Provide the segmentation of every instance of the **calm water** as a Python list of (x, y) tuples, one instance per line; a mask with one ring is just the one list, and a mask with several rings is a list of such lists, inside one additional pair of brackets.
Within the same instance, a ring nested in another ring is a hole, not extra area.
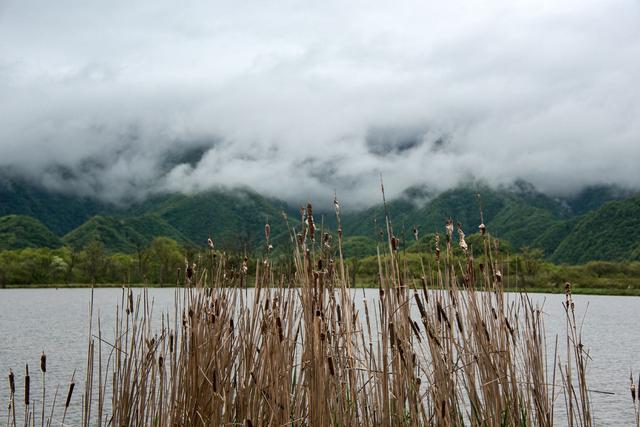
[[(39, 361), (42, 350), (46, 351), (48, 370), (47, 375), (48, 393), (53, 394), (56, 384), (61, 385), (57, 406), (61, 409), (72, 372), (77, 369), (77, 387), (67, 420), (68, 425), (77, 425), (81, 404), (81, 397), (77, 390), (82, 390), (89, 323), (89, 307), (91, 291), (87, 289), (13, 289), (0, 291), (0, 425), (6, 424), (8, 393), (7, 377), (10, 367), (15, 372), (18, 392), (17, 413), (23, 413), (23, 387), (25, 364), (29, 363), (32, 386), (32, 398), (40, 408), (40, 378)], [(580, 318), (584, 317), (583, 340), (592, 358), (588, 370), (589, 388), (614, 394), (591, 393), (596, 425), (632, 425), (633, 411), (629, 390), (629, 371), (640, 372), (640, 342), (637, 328), (640, 323), (640, 301), (637, 297), (587, 296), (576, 295), (574, 299)], [(115, 309), (122, 295), (121, 289), (96, 289), (94, 295), (94, 313), (100, 315), (104, 337), (109, 340), (109, 330), (114, 323)], [(536, 302), (544, 303), (546, 330), (550, 336), (564, 333), (562, 302), (565, 296), (539, 294), (532, 297)], [(149, 289), (149, 295), (155, 299), (155, 312), (167, 311), (173, 307), (174, 289)], [(365, 290), (370, 301), (378, 297), (377, 290)], [(60, 421), (61, 413), (55, 412), (54, 419)], [(561, 408), (565, 403), (559, 399), (556, 407)], [(356, 303), (363, 299), (358, 297)]]

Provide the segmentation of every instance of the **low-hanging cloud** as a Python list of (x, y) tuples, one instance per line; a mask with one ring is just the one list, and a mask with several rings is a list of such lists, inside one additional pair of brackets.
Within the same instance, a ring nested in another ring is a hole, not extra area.
[(549, 194), (566, 194), (591, 184), (610, 183), (636, 188), (640, 182), (640, 84), (640, 3), (627, 1), (420, 2), (278, 2), (224, 3), (151, 1), (99, 3), (67, 0), (58, 2), (8, 1), (0, 5), (0, 168), (30, 178), (50, 188), (117, 201), (140, 198), (154, 191), (198, 191), (217, 186), (248, 186), (267, 195), (291, 201), (329, 199), (334, 190), (353, 207), (377, 202), (380, 175), (384, 176), (386, 187), (397, 193), (410, 186), (427, 186), (436, 192), (472, 178), (499, 185), (523, 178)]

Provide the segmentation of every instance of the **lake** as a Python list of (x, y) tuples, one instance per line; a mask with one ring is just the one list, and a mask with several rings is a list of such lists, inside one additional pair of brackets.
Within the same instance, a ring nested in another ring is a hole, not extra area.
[[(23, 413), (23, 388), (25, 364), (29, 364), (31, 379), (31, 398), (36, 401), (36, 407), (40, 407), (40, 356), (43, 350), (47, 353), (47, 401), (51, 398), (57, 383), (60, 387), (54, 425), (59, 425), (62, 408), (71, 376), (75, 369), (77, 386), (67, 417), (67, 425), (77, 425), (81, 408), (81, 395), (88, 337), (91, 289), (0, 289), (0, 419), (0, 426), (6, 422), (9, 390), (7, 378), (10, 368), (16, 373), (17, 413)], [(632, 369), (635, 377), (640, 370), (640, 342), (636, 328), (640, 325), (640, 298), (634, 297), (574, 295), (577, 315), (583, 319), (583, 343), (592, 357), (587, 374), (596, 425), (630, 425), (634, 424), (632, 403), (629, 390), (629, 373)], [(106, 341), (112, 336), (116, 305), (120, 304), (122, 289), (105, 288), (94, 290), (94, 320), (99, 314)], [(544, 303), (545, 323), (549, 338), (549, 347), (553, 347), (553, 336), (564, 333), (564, 295), (552, 294), (532, 294), (534, 302)], [(155, 302), (155, 314), (172, 309), (175, 289), (152, 288), (147, 291)], [(356, 304), (362, 304), (362, 291), (370, 301), (379, 297), (376, 289), (357, 290)], [(560, 396), (555, 408), (564, 407), (564, 402)], [(134, 288), (134, 294), (141, 292)]]

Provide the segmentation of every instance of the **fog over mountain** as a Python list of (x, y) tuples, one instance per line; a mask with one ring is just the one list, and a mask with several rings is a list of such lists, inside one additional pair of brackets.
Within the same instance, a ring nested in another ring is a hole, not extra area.
[(165, 190), (192, 192), (215, 186), (248, 186), (260, 192), (293, 201), (330, 199), (334, 190), (352, 205), (366, 205), (379, 201), (379, 178), (382, 173), (387, 187), (398, 193), (409, 186), (425, 185), (437, 191), (474, 178), (501, 185), (521, 178), (552, 194), (566, 194), (592, 184), (605, 183), (637, 188), (640, 181), (640, 2), (615, 0), (414, 2), (338, 1), (308, 2), (173, 2), (157, 0), (99, 2), (7, 0), (0, 2), (0, 167), (4, 172), (27, 177), (47, 187), (117, 201)]

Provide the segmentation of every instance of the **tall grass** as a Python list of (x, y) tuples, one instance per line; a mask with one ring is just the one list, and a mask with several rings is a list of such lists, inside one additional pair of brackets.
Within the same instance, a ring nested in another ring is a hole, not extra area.
[[(243, 425), (247, 426), (394, 425), (553, 426), (562, 411), (564, 424), (589, 427), (592, 423), (586, 369), (588, 358), (577, 327), (569, 286), (565, 303), (567, 359), (559, 358), (557, 339), (551, 351), (547, 343), (541, 307), (534, 305), (526, 293), (507, 295), (503, 290), (501, 263), (495, 256), (493, 240), (483, 225), (484, 246), (478, 254), (483, 263), (477, 263), (459, 224), (455, 243), (453, 222), (447, 222), (442, 239), (436, 237), (435, 265), (424, 266), (420, 278), (409, 275), (390, 220), (386, 220), (387, 242), (378, 249), (379, 296), (371, 301), (350, 286), (348, 269), (342, 257), (339, 205), (336, 201), (338, 229), (335, 237), (316, 229), (311, 204), (303, 210), (299, 229), (290, 228), (295, 270), (289, 273), (273, 269), (268, 254), (255, 265), (254, 291), (246, 290), (248, 265), (234, 271), (227, 266), (224, 256), (217, 257), (208, 271), (192, 267), (175, 294), (173, 313), (162, 313), (160, 327), (152, 327), (153, 305), (145, 290), (138, 295), (125, 288), (117, 314), (113, 342), (105, 342), (100, 323), (90, 334), (82, 403), (82, 425), (94, 425)], [(25, 407), (25, 425), (35, 424), (35, 405)], [(453, 260), (453, 247), (457, 244), (466, 255), (464, 263)], [(63, 411), (63, 424), (76, 381), (72, 380)], [(8, 423), (15, 425), (16, 417), (10, 413)], [(556, 403), (564, 399), (565, 405), (560, 411)], [(55, 418), (53, 408), (46, 425)], [(269, 242), (270, 226), (264, 229)]]

